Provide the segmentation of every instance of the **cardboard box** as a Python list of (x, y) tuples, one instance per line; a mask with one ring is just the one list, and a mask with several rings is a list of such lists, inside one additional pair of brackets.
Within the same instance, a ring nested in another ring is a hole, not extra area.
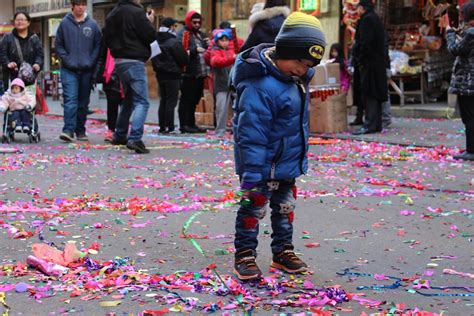
[(200, 126), (214, 126), (214, 113), (209, 113), (195, 112), (195, 120), (197, 125)]
[(196, 112), (200, 112), (204, 113), (205, 112), (205, 108), (204, 103), (205, 102), (203, 97), (202, 97), (196, 107), (195, 113)]
[(214, 97), (210, 91), (208, 90), (204, 90), (204, 111), (202, 112), (209, 113), (214, 113)]
[(347, 131), (348, 127), (347, 114), (347, 96), (344, 92), (340, 94), (328, 97), (324, 102), (319, 98), (311, 98), (309, 112), (309, 127), (311, 133), (338, 133)]
[(310, 86), (315, 89), (327, 87), (340, 87), (340, 67), (339, 63), (331, 63), (329, 64), (321, 65), (321, 64), (315, 67), (315, 74), (310, 83)]

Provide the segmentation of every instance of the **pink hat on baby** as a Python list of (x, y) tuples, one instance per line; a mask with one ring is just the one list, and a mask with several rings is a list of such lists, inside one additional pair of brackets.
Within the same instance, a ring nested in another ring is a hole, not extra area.
[(11, 86), (14, 86), (15, 85), (20, 87), (24, 90), (25, 89), (25, 85), (23, 81), (24, 80), (19, 79), (21, 78), (17, 78), (15, 79), (11, 82)]

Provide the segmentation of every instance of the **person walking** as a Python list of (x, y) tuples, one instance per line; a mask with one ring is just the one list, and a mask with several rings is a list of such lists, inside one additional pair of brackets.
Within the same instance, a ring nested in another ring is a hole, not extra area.
[(203, 95), (204, 81), (208, 74), (208, 67), (205, 62), (204, 56), (209, 44), (209, 39), (206, 34), (200, 31), (202, 23), (202, 18), (201, 14), (195, 11), (191, 11), (187, 13), (185, 20), (185, 26), (178, 33), (178, 39), (189, 52), (189, 62), (182, 77), (181, 96), (178, 110), (180, 123), (180, 131), (183, 133), (202, 133), (207, 131), (195, 125), (195, 113), (196, 107)]
[(75, 134), (77, 140), (82, 141), (88, 141), (85, 127), (92, 86), (92, 78), (99, 54), (101, 42), (101, 32), (96, 22), (86, 14), (87, 4), (87, 0), (71, 0), (71, 12), (66, 15), (61, 22), (58, 28), (55, 41), (56, 52), (61, 60), (61, 71), (60, 75), (63, 89), (64, 107), (64, 124), (62, 132), (59, 137), (62, 141), (72, 142)]
[[(145, 154), (149, 152), (142, 140), (144, 132), (144, 127), (149, 107), (147, 75), (146, 74), (145, 63), (151, 56), (151, 45), (156, 39), (156, 32), (150, 21), (152, 13), (147, 16), (139, 0), (119, 0), (116, 6), (107, 16), (104, 31), (105, 42), (115, 60), (115, 68), (122, 84), (125, 96), (119, 114), (113, 138), (111, 143), (115, 145), (123, 145), (139, 154)], [(133, 116), (129, 134), (129, 125), (132, 112)]]
[(357, 26), (353, 51), (353, 57), (360, 73), (360, 84), (358, 93), (361, 94), (359, 101), (365, 106), (366, 118), (363, 127), (353, 132), (354, 135), (359, 135), (371, 133), (376, 133), (382, 131), (382, 103), (387, 101), (388, 93), (388, 89), (386, 67), (386, 51), (385, 47), (386, 39), (386, 34), (382, 22), (375, 12), (372, 0), (361, 0), (358, 5), (358, 10), (361, 16)]
[(175, 108), (178, 102), (181, 76), (183, 71), (183, 67), (187, 64), (189, 60), (188, 55), (181, 44), (178, 40), (176, 34), (177, 22), (174, 18), (167, 17), (162, 20), (157, 37), (162, 53), (152, 59), (152, 63), (153, 67), (159, 87), (161, 97), (158, 114), (158, 119), (160, 128), (159, 133), (167, 134), (175, 132), (174, 118)]
[(446, 35), (448, 49), (452, 55), (456, 57), (453, 69), (451, 81), (449, 89), (449, 93), (456, 94), (460, 111), (462, 121), (465, 126), (466, 144), (466, 150), (460, 154), (453, 157), (456, 159), (474, 161), (474, 2), (472, 1), (463, 6), (461, 10), (464, 27), (459, 30), (455, 29), (448, 25)]
[(286, 17), (290, 14), (291, 10), (286, 4), (286, 0), (266, 0), (263, 10), (258, 11), (252, 14), (249, 18), (249, 26), (251, 31), (247, 39), (241, 47), (239, 52), (242, 52), (261, 43), (273, 43)]
[(103, 140), (111, 143), (116, 126), (119, 109), (123, 99), (123, 91), (115, 66), (115, 61), (105, 43), (105, 39), (103, 37), (99, 57), (93, 79), (93, 83), (103, 83), (103, 90), (106, 94), (107, 106), (107, 131)]
[[(14, 28), (11, 33), (6, 34), (3, 39), (0, 46), (0, 62), (5, 72), (4, 91), (8, 90), (8, 80), (12, 81), (18, 77), (18, 71), (23, 61), (31, 65), (35, 75), (42, 69), (44, 61), (44, 53), (40, 38), (29, 29), (31, 19), (28, 13), (20, 11), (15, 13), (13, 18), (14, 24)], [(33, 83), (26, 83), (30, 85)]]

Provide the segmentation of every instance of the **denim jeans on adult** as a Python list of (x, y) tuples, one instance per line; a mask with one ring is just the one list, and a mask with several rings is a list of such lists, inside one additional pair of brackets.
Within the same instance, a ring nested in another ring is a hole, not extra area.
[(65, 68), (61, 68), (61, 79), (63, 91), (64, 105), (64, 123), (63, 132), (74, 133), (78, 135), (85, 134), (86, 130), (85, 125), (87, 118), (87, 113), (92, 84), (92, 71), (73, 71)]
[(268, 203), (271, 209), (272, 240), (271, 245), (272, 253), (278, 253), (282, 251), (285, 245), (292, 244), (293, 226), (294, 213), (296, 194), (295, 179), (289, 179), (283, 180), (265, 181), (258, 183), (256, 187), (250, 190), (243, 190), (243, 195), (237, 215), (235, 229), (236, 229), (234, 245), (237, 253), (249, 249), (256, 253), (256, 249), (258, 244), (259, 221), (265, 217)]
[(114, 136), (117, 139), (126, 139), (128, 134), (130, 119), (133, 113), (130, 132), (128, 139), (130, 141), (137, 141), (141, 140), (144, 133), (144, 125), (146, 120), (149, 107), (147, 78), (144, 63), (140, 61), (132, 61), (128, 62), (118, 63), (114, 66), (122, 83), (125, 95), (118, 118)]

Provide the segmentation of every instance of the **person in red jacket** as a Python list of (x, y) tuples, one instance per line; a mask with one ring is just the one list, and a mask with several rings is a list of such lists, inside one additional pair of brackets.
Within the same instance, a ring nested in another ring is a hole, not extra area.
[(229, 46), (231, 35), (227, 30), (220, 30), (215, 33), (214, 39), (215, 45), (211, 51), (210, 62), (212, 69), (214, 80), (215, 105), (216, 121), (216, 136), (221, 137), (225, 135), (226, 128), (227, 114), (228, 107), (227, 102), (228, 86), (229, 74), (233, 64), (234, 64), (236, 55), (234, 51), (228, 50)]
[[(239, 51), (241, 46), (243, 45), (244, 41), (243, 39), (237, 36), (236, 41), (232, 38), (229, 42), (228, 50), (236, 52), (236, 55)], [(218, 29), (213, 30), (212, 35), (214, 36), (219, 32), (223, 30), (227, 31), (229, 34), (229, 36), (232, 36), (232, 30), (230, 22), (226, 21), (222, 21), (219, 25)], [(212, 51), (214, 46), (215, 46), (215, 42), (213, 38), (207, 50), (204, 55), (205, 62), (210, 66), (210, 62), (211, 52)], [(237, 47), (235, 47), (235, 42), (237, 43)]]

